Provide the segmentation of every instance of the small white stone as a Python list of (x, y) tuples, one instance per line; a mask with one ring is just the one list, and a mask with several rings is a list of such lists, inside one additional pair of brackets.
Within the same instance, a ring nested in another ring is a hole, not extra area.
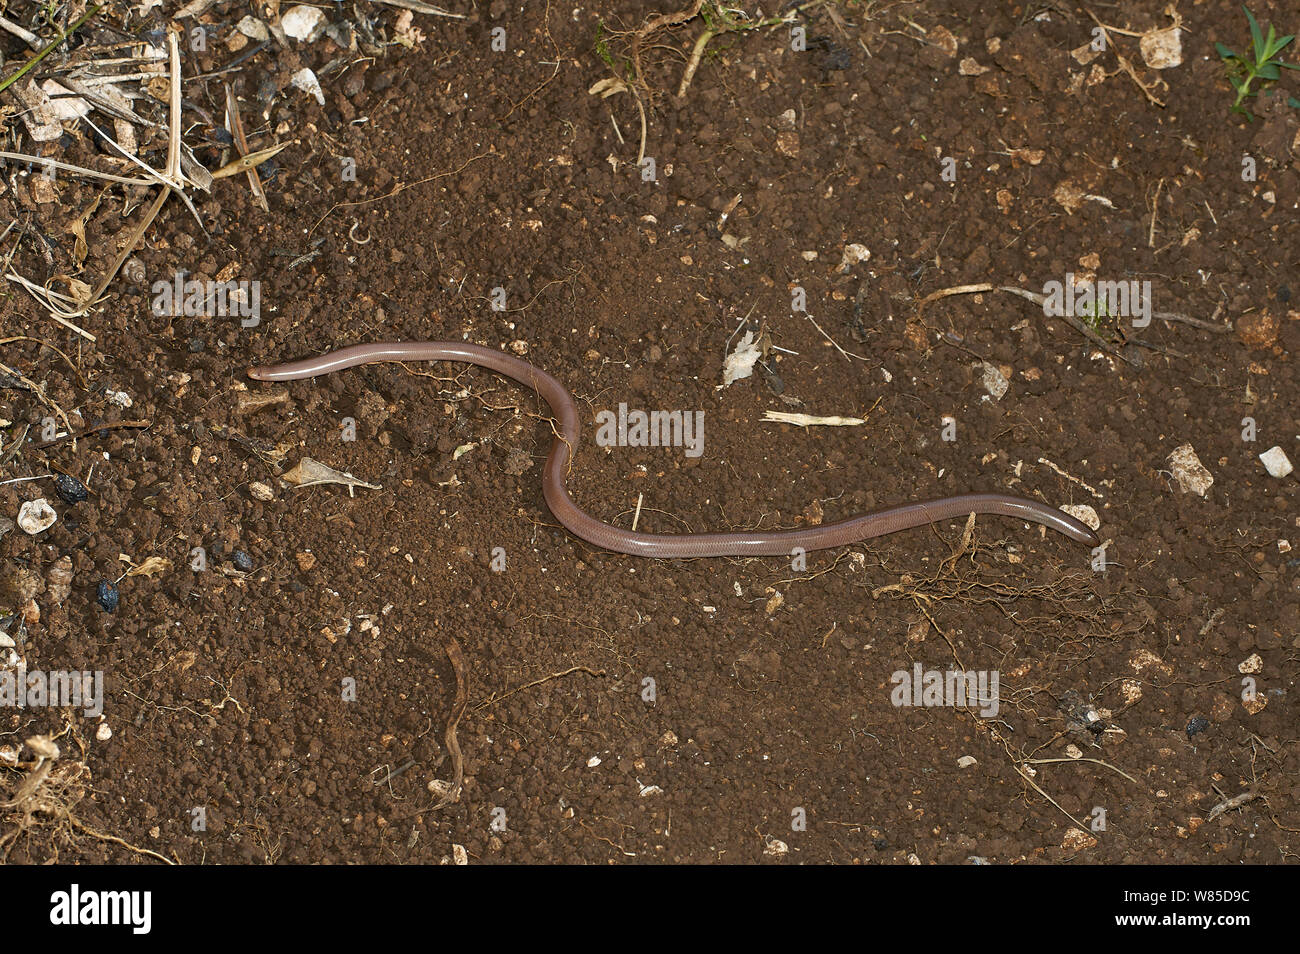
[(1259, 455), (1259, 458), (1264, 464), (1268, 473), (1275, 478), (1284, 478), (1293, 472), (1293, 466), (1285, 452), (1277, 445)]
[(249, 15), (245, 15), (235, 27), (240, 33), (256, 42), (266, 42), (270, 35), (265, 23)]
[(1097, 512), (1093, 507), (1083, 504), (1069, 504), (1058, 507), (1064, 512), (1074, 517), (1092, 529), (1097, 531), (1101, 525)]
[(988, 362), (984, 362), (982, 366), (982, 376), (981, 383), (985, 390), (996, 400), (1001, 400), (1008, 390), (1009, 382), (998, 367)]
[(1168, 456), (1168, 465), (1183, 492), (1192, 492), (1204, 497), (1214, 482), (1214, 478), (1199, 460), (1191, 443), (1186, 443), (1177, 448)]
[(789, 853), (789, 848), (786, 843), (778, 839), (773, 838), (768, 840), (763, 853), (768, 856), (773, 857), (782, 857)]
[(959, 758), (956, 763), (959, 768), (964, 769), (972, 766), (978, 764), (977, 759), (968, 755), (966, 755)]
[(44, 497), (23, 503), (18, 513), (16, 522), (23, 531), (33, 536), (46, 530), (57, 521), (57, 515)]
[(453, 844), (452, 849), (453, 863), (458, 866), (467, 866), (469, 862), (466, 848), (462, 845), (458, 844)]
[(1240, 674), (1257, 674), (1261, 672), (1263, 668), (1263, 661), (1261, 656), (1257, 653), (1253, 653), (1237, 666)]
[(867, 247), (858, 243), (850, 243), (845, 246), (841, 263), (839, 267), (839, 272), (846, 272), (856, 264), (870, 259), (871, 253)]
[(313, 71), (308, 68), (303, 68), (294, 74), (291, 79), (292, 86), (313, 96), (321, 106), (325, 106), (325, 99), (318, 79)]
[(603, 762), (598, 756), (592, 756), (587, 762), (587, 767), (592, 768), (598, 767)]
[(104, 393), (107, 400), (112, 404), (123, 409), (128, 409), (133, 406), (133, 400), (126, 392), (107, 389)]
[(16, 644), (12, 638), (6, 633), (0, 630), (0, 648), (14, 648)]
[(96, 737), (98, 741), (105, 742), (112, 738), (113, 733), (111, 727), (106, 723), (100, 723), (96, 731)]
[(1149, 31), (1141, 36), (1139, 46), (1144, 62), (1152, 69), (1161, 70), (1179, 66), (1183, 60), (1180, 28), (1174, 27)]
[(318, 8), (305, 5), (298, 5), (289, 9), (283, 16), (280, 24), (287, 37), (298, 41), (311, 42), (318, 38), (326, 27), (326, 14)]
[(264, 502), (274, 499), (274, 492), (271, 487), (262, 482), (255, 481), (249, 484), (250, 495), (256, 499)]

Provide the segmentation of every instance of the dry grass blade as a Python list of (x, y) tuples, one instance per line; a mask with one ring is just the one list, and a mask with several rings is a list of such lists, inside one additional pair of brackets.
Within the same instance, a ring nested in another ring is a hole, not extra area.
[[(211, 173), (214, 180), (231, 176), (247, 171), (255, 173), (256, 167), (279, 153), (291, 143), (285, 142), (255, 152), (249, 153)], [(257, 193), (261, 195), (260, 184)]]
[[(72, 319), (85, 315), (101, 298), (158, 214), (168, 195), (174, 192), (179, 195), (203, 229), (201, 218), (184, 190), (187, 181), (181, 171), (181, 84), (179, 43), (175, 30), (168, 32), (170, 75), (170, 104), (168, 149), (166, 169), (160, 173), (120, 148), (111, 137), (103, 136), (104, 140), (145, 171), (151, 177), (142, 183), (157, 182), (161, 187), (133, 232), (99, 282), (89, 294), (76, 298), (43, 288), (13, 272), (8, 273), (5, 277), (20, 284), (46, 307), (53, 319), (91, 341), (96, 340), (93, 335), (73, 323)], [(132, 184), (141, 184), (138, 180), (128, 180)], [(76, 170), (95, 175), (91, 170)], [(100, 176), (104, 178), (117, 179), (122, 177)]]
[(176, 31), (168, 31), (171, 80), (171, 93), (168, 156), (166, 169), (161, 176), (152, 170), (147, 170), (159, 178), (162, 185), (159, 192), (128, 242), (124, 245), (116, 258), (82, 308), (82, 314), (103, 294), (157, 215), (166, 199), (173, 191), (180, 195), (198, 220), (198, 214), (182, 189), (183, 179), (180, 170), (181, 81), (179, 46)]
[(48, 158), (13, 152), (0, 151), (0, 158), (29, 162), (111, 182), (130, 185), (152, 185), (156, 180), (125, 177), (103, 172)]
[(445, 650), (453, 668), (456, 681), (456, 694), (444, 738), (445, 744), (452, 760), (452, 782), (447, 791), (430, 810), (436, 811), (457, 800), (463, 788), (464, 774), (464, 762), (457, 738), (457, 730), (458, 724), (464, 713), (467, 703), (465, 665), (461, 649), (454, 637), (448, 640)]
[(409, 10), (413, 12), (456, 19), (467, 19), (466, 15), (453, 13), (417, 0), (371, 0), (373, 2)]
[[(230, 84), (225, 84), (227, 122), (236, 146), (241, 155), (241, 159), (229, 164), (214, 174), (214, 179), (240, 171), (239, 163), (245, 162), (251, 156), (243, 126), (237, 100)], [(261, 160), (242, 167), (247, 173), (252, 193), (264, 212), (269, 212), (269, 206), (256, 169)]]

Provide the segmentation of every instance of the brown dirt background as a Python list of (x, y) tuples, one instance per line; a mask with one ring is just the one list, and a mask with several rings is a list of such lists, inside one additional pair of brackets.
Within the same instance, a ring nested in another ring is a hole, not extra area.
[[(811, 10), (808, 34), (834, 43), (795, 55), (780, 31), (719, 38), (682, 103), (672, 97), (697, 24), (668, 33), (647, 68), (656, 89), (647, 141), (659, 181), (636, 174), (638, 115), (632, 98), (587, 95), (607, 70), (593, 50), (598, 22), (629, 27), (666, 8), (644, 3), (480, 5), (468, 21), (416, 17), (425, 42), (324, 78), (326, 107), (287, 87), (290, 74), (340, 55), (330, 43), (260, 56), (233, 79), (246, 102), (267, 82), (281, 89), (255, 139), (289, 139), (263, 215), (239, 176), (196, 198), (212, 240), (172, 201), (145, 239), (146, 283), (119, 282), (82, 343), (9, 285), (0, 328), (57, 344), (86, 380), (32, 341), (4, 345), (2, 358), (45, 386), (81, 427), (144, 418), (148, 430), (110, 430), (17, 456), (3, 477), (94, 468), (89, 502), (66, 507), (46, 480), (0, 486), (0, 515), (43, 494), (61, 514), (51, 531), (0, 537), (6, 574), (74, 558), (73, 594), (25, 633), (27, 667), (105, 669), (109, 741), (97, 741), (94, 722), (53, 712), (0, 710), (0, 745), (49, 731), (88, 774), (74, 814), (87, 826), (185, 863), (440, 862), (462, 844), (471, 862), (1096, 862), (1273, 863), (1296, 860), (1298, 590), (1296, 478), (1270, 479), (1256, 456), (1275, 443), (1297, 454), (1298, 251), (1296, 110), (1246, 125), (1236, 117), (1212, 42), (1241, 48), (1247, 27), (1236, 2), (1183, 3), (1185, 57), (1153, 107), (1124, 73), (1070, 90), (1092, 23), (1081, 7), (954, 1)], [(250, 411), (245, 367), (385, 338), (521, 342), (587, 406), (704, 409), (706, 452), (584, 446), (569, 484), (584, 508), (626, 527), (642, 493), (641, 530), (797, 526), (925, 497), (994, 489), (1097, 508), (1112, 565), (1093, 574), (1086, 548), (1007, 519), (980, 519), (973, 548), (947, 564), (963, 529), (956, 522), (811, 556), (802, 574), (777, 559), (648, 562), (593, 550), (557, 527), (542, 502), (539, 470), (551, 436), (532, 395), (477, 369), (375, 366), (281, 387), (287, 401)], [(1011, 296), (948, 297), (917, 315), (916, 299), (945, 286), (986, 281), (1039, 288), (1096, 255), (1100, 277), (1151, 279), (1159, 308), (1235, 324), (1231, 335), (1155, 321), (1128, 365)], [(231, 264), (263, 284), (263, 323), (151, 316), (148, 284), (182, 269), (211, 278)], [(1001, 670), (1000, 715), (891, 706), (889, 676), (913, 665)], [(71, 239), (61, 229), (100, 188), (63, 177), (56, 206), (7, 190), (2, 218), (27, 216), (55, 241), (52, 267), (25, 243), (13, 267), (41, 279), (63, 269)], [(130, 849), (41, 818), (7, 846), (9, 862), (139, 862)], [(461, 800), (435, 812), (428, 782), (452, 773), (444, 735), (457, 684), (444, 647), (454, 637), (464, 653), (468, 702), (458, 733), (467, 775)], [(380, 491), (282, 487), (264, 451), (278, 446), (383, 485)], [(728, 338), (746, 315), (771, 333), (770, 371), (717, 391)], [(88, 273), (98, 276), (124, 236), (123, 190), (112, 188), (90, 221)], [(116, 614), (95, 605), (95, 583), (122, 574), (121, 555), (172, 559), (172, 573), (124, 579)], [(1217, 479), (1205, 499), (1178, 491), (1165, 459), (1187, 441)], [(765, 409), (870, 416), (866, 427), (802, 429), (760, 422)], [(0, 418), (33, 423), (49, 412), (27, 391), (0, 388)], [(1168, 22), (1125, 1), (1097, 14), (1136, 31)], [(1256, 652), (1265, 709), (1246, 711), (1238, 666)], [(986, 400), (974, 364), (1010, 365), (1007, 397)], [(1111, 201), (1067, 212), (1052, 196), (1065, 180)], [(1256, 2), (1259, 21), (1300, 30), (1293, 6)], [(789, 300), (797, 283), (824, 332), (865, 361), (843, 356)], [(1101, 709), (1110, 732), (1091, 734), (1070, 713), (1079, 704)], [(1080, 839), (1070, 823), (1101, 806), (1108, 829)], [(220, 115), (220, 84), (194, 84), (185, 94)], [(845, 242), (869, 246), (871, 261), (837, 271)], [(1246, 791), (1259, 797), (1208, 822), (1211, 806)], [(219, 68), (231, 55), (186, 58), (186, 75)], [(254, 557), (252, 574), (222, 573), (237, 548)], [(214, 569), (187, 570), (189, 548), (202, 545)], [(1241, 181), (1242, 154), (1259, 156), (1259, 182)], [(1043, 457), (1097, 490), (1099, 499), (1038, 462)], [(957, 183), (941, 181), (939, 156), (957, 158)], [(488, 30), (505, 26), (509, 51), (491, 52)], [(958, 419), (957, 442), (938, 439), (943, 416)], [(357, 182), (341, 181), (341, 156), (356, 157)], [(108, 404), (108, 388), (133, 395), (129, 411)], [(508, 312), (490, 309), (493, 287), (507, 288)], [(1258, 421), (1258, 443), (1241, 441), (1244, 416)], [(488, 569), (493, 547), (507, 551), (506, 573)], [(207, 831), (190, 829), (194, 807), (206, 807)], [(1129, 37), (1120, 48), (1149, 77)], [(990, 72), (959, 75), (968, 56)], [(359, 439), (339, 440), (350, 415)]]

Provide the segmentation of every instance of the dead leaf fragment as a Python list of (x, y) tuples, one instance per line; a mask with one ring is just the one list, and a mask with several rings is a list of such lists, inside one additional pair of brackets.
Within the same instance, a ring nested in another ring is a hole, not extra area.
[(351, 488), (360, 487), (375, 490), (383, 489), (380, 485), (369, 483), (353, 476), (336, 470), (309, 457), (304, 457), (295, 467), (281, 476), (282, 480), (296, 487), (304, 487), (322, 484), (339, 484)]

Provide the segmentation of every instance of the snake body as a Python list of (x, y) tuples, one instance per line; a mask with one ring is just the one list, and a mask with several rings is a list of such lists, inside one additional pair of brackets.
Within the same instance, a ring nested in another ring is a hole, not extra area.
[(302, 360), (248, 369), (248, 377), (261, 381), (283, 381), (310, 378), (368, 363), (416, 361), (453, 361), (487, 368), (532, 389), (552, 408), (559, 430), (546, 460), (543, 477), (544, 499), (555, 518), (574, 535), (599, 548), (631, 555), (654, 558), (686, 558), (728, 556), (790, 555), (797, 549), (808, 551), (840, 547), (876, 537), (976, 513), (1002, 515), (1040, 524), (1094, 548), (1100, 544), (1097, 534), (1076, 518), (1040, 502), (1004, 494), (974, 493), (902, 505), (824, 525), (793, 530), (676, 534), (654, 534), (626, 530), (598, 520), (579, 508), (565, 487), (568, 466), (579, 444), (581, 430), (578, 407), (570, 391), (550, 373), (516, 357), (475, 344), (445, 342), (384, 342), (356, 345)]

